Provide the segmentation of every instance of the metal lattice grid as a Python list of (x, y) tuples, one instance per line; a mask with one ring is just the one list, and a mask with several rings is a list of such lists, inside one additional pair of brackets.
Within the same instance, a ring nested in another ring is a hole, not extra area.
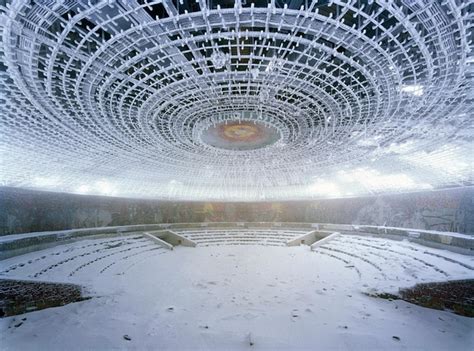
[[(473, 22), (473, 2), (460, 0), (340, 1), (255, 1), (201, 0), (27, 1), (8, 1), (0, 18), (2, 41), (0, 75), (2, 184), (74, 192), (162, 198), (191, 199), (250, 200), (351, 196), (392, 191), (406, 191), (472, 184), (472, 80), (474, 57), (472, 52)], [(253, 148), (237, 148), (228, 140), (235, 137)], [(208, 135), (218, 127), (224, 131), (217, 142)], [(273, 139), (265, 140), (268, 129)]]

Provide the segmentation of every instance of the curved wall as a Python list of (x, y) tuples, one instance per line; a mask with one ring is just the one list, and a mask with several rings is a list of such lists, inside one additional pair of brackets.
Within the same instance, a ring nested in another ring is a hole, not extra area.
[(237, 221), (256, 222), (307, 222), (376, 225), (457, 232), (461, 233), (474, 234), (474, 188), (465, 188), (439, 191), (360, 198), (263, 203), (226, 203), (174, 202), (77, 195), (35, 191), (5, 187), (0, 189), (0, 235), (39, 231), (62, 230), (66, 229), (139, 224), (196, 222), (233, 222)]

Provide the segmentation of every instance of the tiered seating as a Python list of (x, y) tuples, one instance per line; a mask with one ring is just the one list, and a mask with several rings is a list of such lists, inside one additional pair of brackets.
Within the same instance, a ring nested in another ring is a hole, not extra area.
[(355, 270), (359, 276), (366, 281), (374, 280), (383, 281), (396, 281), (398, 286), (406, 282), (406, 285), (421, 281), (440, 281), (454, 279), (468, 272), (474, 273), (474, 260), (472, 256), (465, 256), (443, 250), (429, 248), (406, 241), (397, 241), (367, 236), (342, 235), (328, 241), (313, 250), (319, 254), (344, 263), (346, 268)]
[(260, 245), (281, 246), (285, 246), (286, 242), (298, 236), (305, 234), (306, 230), (280, 229), (271, 228), (267, 229), (255, 229), (251, 228), (241, 229), (220, 229), (202, 228), (204, 229), (182, 230), (175, 230), (173, 231), (197, 243), (198, 246), (223, 245)]
[(167, 252), (167, 250), (140, 235), (113, 236), (109, 238), (87, 239), (44, 250), (31, 252), (27, 254), (2, 261), (2, 269), (0, 273), (0, 277), (5, 278), (34, 279), (49, 280), (80, 279), (90, 277), (99, 274), (114, 274), (121, 273), (130, 265), (143, 258)]
[[(456, 254), (450, 251), (430, 248), (407, 241), (398, 241), (358, 232), (356, 235), (344, 233), (314, 246), (313, 251), (319, 253), (320, 259), (333, 261), (337, 265), (343, 264), (345, 269), (353, 270), (360, 279), (390, 282), (396, 281), (398, 287), (400, 282), (410, 283), (422, 281), (432, 281), (447, 280), (462, 276), (467, 272), (474, 273), (474, 256)], [(0, 278), (28, 279), (79, 282), (88, 281), (94, 277), (121, 274), (128, 271), (131, 267), (168, 251), (149, 238), (144, 237), (142, 232), (87, 238), (73, 242), (69, 241), (62, 244), (58, 241), (58, 246), (9, 258), (1, 261)], [(172, 231), (194, 242), (199, 246), (244, 245), (285, 246), (287, 242), (308, 233), (309, 229), (290, 229), (278, 227), (258, 228), (232, 227), (228, 228), (206, 227), (185, 228), (173, 228)]]

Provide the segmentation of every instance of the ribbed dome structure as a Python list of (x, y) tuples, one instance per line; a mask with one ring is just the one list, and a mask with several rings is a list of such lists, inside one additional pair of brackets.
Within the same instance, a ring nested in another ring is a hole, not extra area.
[(0, 18), (2, 40), (0, 73), (1, 157), (0, 181), (5, 185), (98, 194), (183, 199), (255, 200), (353, 196), (388, 191), (406, 191), (472, 184), (472, 140), (473, 10), (468, 1), (455, 0), (339, 1), (276, 1), (206, 0), (29, 1), (8, 1)]

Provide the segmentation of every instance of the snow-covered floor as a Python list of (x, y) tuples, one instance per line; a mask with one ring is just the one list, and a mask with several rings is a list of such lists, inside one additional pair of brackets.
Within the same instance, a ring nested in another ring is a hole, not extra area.
[[(169, 252), (137, 234), (127, 236), (81, 241), (0, 261), (0, 277), (81, 283), (95, 298), (61, 307), (0, 319), (0, 345), (2, 350), (107, 350), (111, 349), (160, 350), (214, 349), (223, 350), (265, 349), (354, 350), (472, 350), (474, 343), (474, 319), (458, 316), (452, 313), (423, 308), (400, 301), (391, 301), (369, 297), (364, 292), (392, 292), (415, 283), (474, 278), (474, 257), (425, 247), (407, 242), (348, 235), (335, 238), (312, 252), (307, 246), (293, 247), (240, 245), (188, 248), (180, 246)], [(14, 327), (15, 319), (28, 318), (20, 327)], [(131, 340), (123, 339), (126, 334)]]

